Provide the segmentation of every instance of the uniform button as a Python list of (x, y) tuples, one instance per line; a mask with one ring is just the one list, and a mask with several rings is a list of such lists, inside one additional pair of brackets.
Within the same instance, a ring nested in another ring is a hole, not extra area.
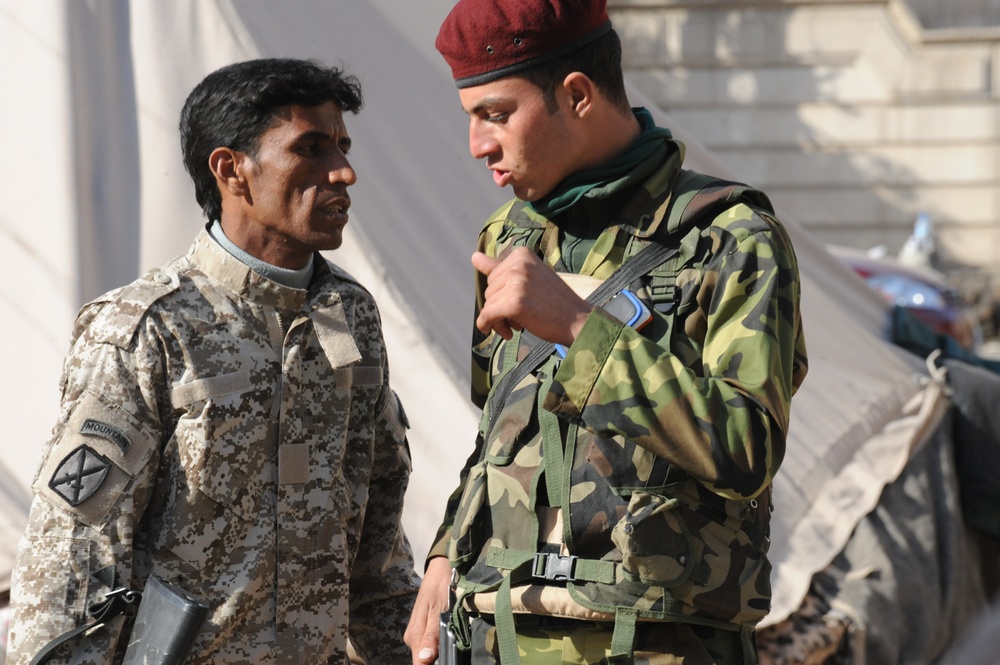
[(153, 280), (158, 283), (165, 285), (170, 283), (171, 281), (170, 277), (164, 273), (158, 272), (153, 276)]

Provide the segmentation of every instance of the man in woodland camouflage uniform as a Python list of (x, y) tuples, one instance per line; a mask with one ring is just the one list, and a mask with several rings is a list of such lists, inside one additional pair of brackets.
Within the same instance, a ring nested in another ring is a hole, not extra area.
[[(685, 149), (643, 109), (630, 109), (622, 81), (621, 47), (601, 0), (460, 0), (443, 23), (435, 45), (451, 67), (470, 126), (470, 151), (490, 168), (497, 186), (511, 186), (516, 197), (487, 220), (472, 260), (478, 272), (472, 384), (474, 402), (485, 409), (479, 437), (430, 554), (422, 587), (406, 635), (416, 663), (429, 663), (437, 650), (436, 615), (447, 603), (451, 567), (457, 574), (456, 640), (471, 647), (472, 663), (754, 663), (754, 626), (769, 609), (768, 532), (771, 482), (783, 457), (791, 398), (806, 374), (797, 266), (789, 239), (760, 192), (681, 169)], [(643, 306), (630, 305), (636, 316), (616, 317), (614, 301), (596, 308), (579, 296), (654, 242), (670, 250), (669, 258), (628, 283)], [(502, 379), (527, 353), (533, 337), (557, 345), (532, 372), (501, 390)]]
[[(346, 663), (348, 639), (372, 663), (410, 662), (401, 634), (418, 582), (399, 519), (410, 467), (404, 412), (389, 385), (387, 360), (376, 303), (364, 288), (317, 252), (340, 247), (355, 175), (346, 155), (352, 144), (342, 114), (359, 111), (362, 101), (358, 81), (337, 69), (302, 60), (269, 59), (234, 64), (210, 74), (190, 94), (180, 119), (184, 160), (209, 223), (185, 255), (86, 305), (78, 317), (63, 375), (61, 415), (36, 476), (30, 522), (19, 549), (13, 580), (9, 663), (23, 664), (57, 635), (88, 622), (87, 610), (118, 588), (140, 590), (151, 573), (179, 585), (210, 607), (208, 616), (188, 663)], [(58, 649), (57, 662), (112, 663), (122, 657), (129, 624), (127, 612), (103, 629)]]

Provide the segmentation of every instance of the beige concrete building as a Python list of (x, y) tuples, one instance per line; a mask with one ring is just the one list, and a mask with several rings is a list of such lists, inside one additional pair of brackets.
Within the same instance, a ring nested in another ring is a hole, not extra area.
[(626, 71), (635, 85), (744, 179), (768, 191), (780, 212), (807, 227), (820, 241), (863, 248), (882, 245), (896, 254), (911, 232), (918, 213), (926, 212), (934, 223), (941, 267), (951, 272), (1000, 272), (1000, 0), (835, 0), (723, 1), (609, 0), (612, 18), (624, 42)]

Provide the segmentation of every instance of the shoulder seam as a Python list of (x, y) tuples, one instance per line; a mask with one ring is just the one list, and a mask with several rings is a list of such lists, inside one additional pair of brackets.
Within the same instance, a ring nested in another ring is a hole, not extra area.
[[(92, 330), (101, 318), (108, 328), (96, 337), (96, 341), (112, 344), (124, 350), (129, 346), (139, 325), (153, 305), (166, 296), (180, 288), (179, 274), (172, 272), (159, 268), (149, 272), (141, 278), (101, 299), (93, 301), (94, 305), (102, 303), (101, 309), (90, 322), (88, 326)], [(126, 304), (131, 306), (127, 308), (127, 313), (123, 313)]]

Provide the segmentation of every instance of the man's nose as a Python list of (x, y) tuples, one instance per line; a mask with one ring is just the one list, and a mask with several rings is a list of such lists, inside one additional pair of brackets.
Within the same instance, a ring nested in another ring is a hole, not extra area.
[(469, 146), (471, 155), (478, 160), (486, 157), (493, 153), (498, 149), (498, 145), (495, 139), (487, 132), (475, 123), (470, 124)]
[(348, 185), (352, 185), (356, 183), (357, 179), (357, 175), (346, 156), (342, 154), (336, 158), (331, 166), (329, 173), (329, 179), (331, 183), (342, 183)]

